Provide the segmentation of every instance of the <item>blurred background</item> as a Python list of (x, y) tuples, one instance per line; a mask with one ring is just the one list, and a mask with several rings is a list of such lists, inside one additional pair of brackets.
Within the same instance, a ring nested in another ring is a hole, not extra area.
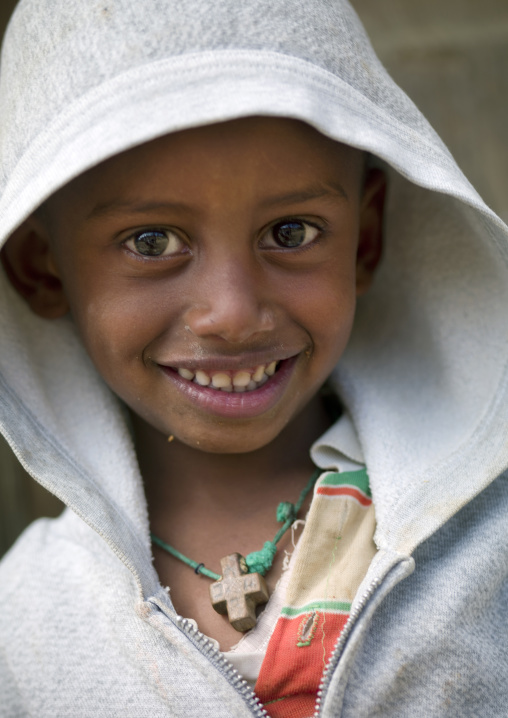
[[(381, 59), (394, 78), (419, 106), (449, 147), (463, 170), (489, 205), (508, 223), (508, 0), (363, 0), (350, 0), (362, 19)], [(39, 516), (56, 516), (62, 509), (61, 504), (27, 476), (4, 441), (0, 438), (0, 555), (6, 551), (26, 525)], [(0, 36), (16, 4), (15, 0), (0, 0)]]

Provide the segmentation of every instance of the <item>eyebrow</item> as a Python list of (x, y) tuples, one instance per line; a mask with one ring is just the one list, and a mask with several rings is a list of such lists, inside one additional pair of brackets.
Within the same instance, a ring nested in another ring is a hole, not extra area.
[(304, 202), (316, 199), (328, 197), (333, 198), (339, 197), (342, 199), (349, 199), (347, 194), (343, 187), (337, 182), (331, 181), (323, 184), (315, 184), (297, 191), (272, 197), (263, 202), (264, 205), (271, 206), (281, 204), (290, 204)]
[[(114, 200), (98, 204), (87, 214), (87, 219), (126, 212), (130, 214), (143, 214), (151, 212), (173, 210), (188, 211), (193, 208), (185, 203), (166, 201), (157, 201), (139, 202), (128, 200)], [(332, 181), (322, 184), (314, 184), (296, 191), (271, 197), (262, 202), (262, 206), (269, 207), (280, 205), (303, 203), (311, 200), (329, 197), (331, 199), (337, 197), (348, 200), (348, 195), (342, 186), (337, 182)]]
[(114, 200), (97, 204), (89, 213), (86, 218), (87, 219), (109, 215), (119, 214), (125, 212), (132, 214), (145, 214), (145, 213), (171, 209), (175, 210), (190, 209), (185, 204), (176, 202), (160, 201), (143, 202), (139, 203), (134, 200)]

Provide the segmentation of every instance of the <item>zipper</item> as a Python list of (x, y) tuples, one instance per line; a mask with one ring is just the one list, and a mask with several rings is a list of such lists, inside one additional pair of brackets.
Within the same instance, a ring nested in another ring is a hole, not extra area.
[(193, 622), (186, 618), (179, 616), (169, 618), (189, 637), (194, 644), (215, 666), (231, 685), (241, 696), (254, 716), (257, 718), (270, 718), (259, 699), (246, 681), (221, 652), (206, 636), (197, 629)]
[(339, 637), (325, 669), (321, 681), (317, 694), (316, 705), (316, 709), (313, 718), (320, 718), (323, 700), (330, 684), (332, 675), (343, 651), (346, 642), (357, 620), (375, 591), (381, 583), (381, 579), (374, 579), (365, 592), (355, 607), (351, 612), (342, 632)]
[[(216, 667), (226, 679), (240, 694), (253, 714), (257, 718), (270, 718), (259, 699), (249, 685), (241, 675), (207, 637), (197, 629), (193, 622), (181, 616), (177, 616), (172, 619), (197, 647)], [(323, 698), (329, 686), (334, 669), (339, 660), (346, 642), (356, 622), (375, 591), (381, 583), (381, 579), (374, 579), (365, 592), (356, 606), (351, 613), (341, 634), (338, 639), (333, 652), (324, 671), (317, 694), (316, 707), (314, 718), (320, 718)]]

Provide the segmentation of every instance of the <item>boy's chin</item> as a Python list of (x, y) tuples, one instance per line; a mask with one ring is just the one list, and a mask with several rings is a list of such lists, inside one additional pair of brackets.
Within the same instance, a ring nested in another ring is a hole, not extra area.
[(263, 448), (276, 439), (277, 434), (265, 432), (261, 435), (250, 432), (239, 432), (231, 431), (229, 427), (219, 428), (217, 432), (204, 433), (193, 435), (179, 436), (174, 434), (174, 440), (181, 442), (190, 448), (206, 453), (222, 455), (231, 454), (244, 454), (253, 452)]

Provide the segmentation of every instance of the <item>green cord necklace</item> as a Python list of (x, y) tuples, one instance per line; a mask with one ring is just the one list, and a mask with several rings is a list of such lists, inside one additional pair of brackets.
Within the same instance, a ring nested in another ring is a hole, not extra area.
[(264, 576), (272, 566), (277, 549), (277, 544), (296, 519), (305, 499), (319, 477), (321, 470), (317, 468), (302, 492), (296, 504), (289, 502), (282, 502), (277, 506), (276, 519), (282, 525), (272, 541), (266, 541), (262, 549), (251, 553), (244, 557), (237, 553), (221, 558), (222, 576), (206, 568), (203, 564), (189, 558), (151, 533), (151, 541), (193, 569), (196, 574), (201, 574), (215, 581), (210, 587), (210, 594), (213, 607), (218, 613), (227, 614), (231, 625), (237, 630), (243, 632), (251, 629), (256, 623), (255, 609), (258, 604), (267, 603), (269, 595)]

